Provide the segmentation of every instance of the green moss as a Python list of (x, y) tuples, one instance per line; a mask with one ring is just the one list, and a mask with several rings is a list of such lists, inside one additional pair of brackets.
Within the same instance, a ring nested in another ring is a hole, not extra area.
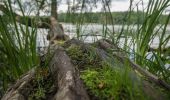
[(114, 68), (114, 69), (105, 62), (102, 62), (102, 68), (100, 69), (88, 68), (90, 69), (85, 70), (81, 73), (81, 77), (83, 80), (86, 86), (91, 94), (97, 96), (95, 97), (99, 97), (102, 100), (112, 100), (112, 99), (116, 100), (120, 100), (127, 99), (125, 100), (140, 99), (144, 99), (144, 95), (139, 87), (140, 84), (134, 84), (133, 80), (131, 79), (127, 73), (129, 72), (129, 69), (123, 70), (118, 68)]
[(75, 60), (78, 60), (79, 58), (82, 59), (84, 55), (83, 56), (83, 52), (82, 52), (80, 47), (76, 45), (71, 45), (70, 47), (66, 49), (67, 52), (70, 57)]
[(53, 85), (53, 80), (51, 76), (50, 77), (49, 72), (47, 68), (38, 68), (37, 71), (35, 79), (32, 81), (33, 89), (29, 95), (29, 96), (28, 100), (45, 100), (49, 98), (46, 96), (50, 95), (51, 92), (48, 92), (54, 89), (52, 89)]
[[(40, 87), (36, 90), (38, 91), (35, 91), (34, 95), (31, 97), (33, 98), (37, 99), (35, 100), (45, 99), (45, 94), (46, 90), (42, 87)], [(30, 97), (30, 99), (31, 99), (31, 98)]]
[(122, 66), (121, 62), (120, 61), (115, 59), (111, 59), (106, 62), (101, 60), (96, 53), (93, 47), (89, 47), (88, 49), (82, 49), (82, 47), (76, 45), (72, 45), (66, 49), (67, 54), (71, 57), (73, 64), (79, 67), (80, 70), (83, 66), (83, 69), (80, 74), (81, 74), (81, 78), (84, 82), (84, 83), (87, 88), (90, 95), (94, 96), (102, 100), (120, 100), (124, 99), (129, 100), (138, 99), (142, 100), (147, 98), (146, 97), (142, 92), (141, 86), (140, 85), (133, 76), (135, 75), (129, 75), (129, 73), (133, 72), (128, 68), (130, 68), (127, 63), (127, 66)]
[(82, 49), (82, 47), (76, 45), (72, 45), (66, 49), (67, 54), (71, 57), (73, 64), (77, 66), (81, 69), (91, 67), (100, 67), (100, 63), (101, 61), (97, 54), (96, 55), (94, 48), (92, 47), (87, 48), (89, 49)]

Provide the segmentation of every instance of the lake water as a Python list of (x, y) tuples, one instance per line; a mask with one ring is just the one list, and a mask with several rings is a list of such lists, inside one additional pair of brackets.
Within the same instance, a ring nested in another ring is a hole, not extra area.
[[(90, 43), (98, 40), (102, 38), (103, 37), (99, 35), (102, 35), (103, 26), (99, 24), (86, 24), (81, 27), (81, 31), (80, 31), (81, 33), (86, 35), (89, 34), (97, 34), (97, 36), (82, 36), (82, 38), (81, 39), (86, 42)], [(48, 46), (49, 43), (48, 42), (46, 39), (47, 31), (46, 29), (39, 29), (38, 31), (37, 42), (37, 46), (40, 47)], [(62, 24), (64, 28), (65, 34), (69, 35), (70, 38), (76, 37), (76, 25), (71, 24), (67, 24), (63, 23)], [(159, 36), (155, 37), (153, 41), (152, 42), (151, 44), (150, 42), (150, 46), (154, 48), (157, 48), (159, 44), (159, 37), (157, 37)], [(120, 32), (120, 31), (122, 27), (122, 25), (114, 25), (114, 30), (116, 32)], [(170, 35), (170, 26), (169, 24), (166, 31), (167, 35), (165, 36)], [(132, 26), (131, 24), (130, 29), (134, 31), (137, 29), (137, 26)], [(107, 26), (110, 31), (112, 31), (113, 29), (111, 25), (109, 25)], [(124, 40), (122, 37), (121, 42), (121, 43), (123, 43), (118, 45), (122, 45), (124, 44)], [(167, 46), (170, 46), (170, 41), (169, 41)], [(159, 26), (157, 26), (155, 30), (159, 28)], [(128, 41), (130, 44), (130, 39), (131, 41), (130, 37)], [(127, 24), (125, 27), (126, 30), (127, 26)], [(163, 30), (160, 30), (160, 34), (161, 32)]]

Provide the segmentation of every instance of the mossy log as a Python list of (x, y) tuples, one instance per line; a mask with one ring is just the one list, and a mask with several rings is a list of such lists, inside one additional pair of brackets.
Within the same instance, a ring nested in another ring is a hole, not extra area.
[(49, 68), (50, 66), (50, 71), (52, 75), (54, 80), (56, 80), (55, 83), (58, 87), (58, 92), (55, 94), (54, 99), (55, 100), (89, 100), (89, 98), (85, 89), (80, 79), (79, 78), (79, 73), (75, 68), (73, 64), (72, 65), (71, 60), (64, 50), (63, 48), (60, 48), (56, 49), (55, 53), (52, 59)]
[[(38, 74), (41, 78), (42, 76), (45, 81), (43, 86), (48, 88), (49, 89), (44, 88), (45, 93), (43, 94), (43, 98), (39, 98), (39, 100), (103, 100), (103, 98), (100, 98), (95, 95), (89, 91), (89, 89), (84, 83), (86, 82), (80, 78), (81, 72), (82, 71), (86, 69), (85, 67), (89, 66), (95, 68), (102, 68), (102, 66), (100, 62), (103, 62), (110, 61), (109, 63), (114, 63), (108, 59), (115, 58), (113, 59), (118, 59), (122, 65), (126, 65), (126, 61), (129, 61), (131, 66), (133, 67), (130, 68), (135, 70), (130, 71), (129, 75), (133, 77), (139, 76), (140, 77), (142, 75), (147, 77), (147, 79), (143, 78), (142, 77), (141, 86), (142, 88), (146, 94), (150, 95), (151, 99), (155, 100), (166, 99), (166, 98), (163, 93), (153, 87), (153, 83), (157, 86), (163, 86), (160, 88), (169, 90), (169, 85), (150, 73), (144, 70), (138, 65), (131, 61), (127, 58), (125, 57), (125, 53), (119, 48), (115, 45), (112, 45), (110, 41), (106, 40), (100, 40), (95, 43), (91, 44), (88, 44), (83, 42), (76, 39), (72, 39), (67, 41), (61, 46), (57, 45), (53, 45), (50, 49), (49, 51), (52, 56), (50, 62), (48, 66), (48, 71), (47, 75)], [(36, 96), (34, 96), (30, 99), (30, 95), (35, 93), (34, 92), (36, 87), (37, 89), (37, 81), (35, 81), (39, 79), (36, 74), (40, 72), (41, 68), (34, 68), (20, 78), (13, 86), (8, 89), (2, 99), (3, 100), (27, 100), (36, 99), (38, 98), (33, 98)], [(104, 87), (105, 83), (100, 83), (98, 86), (100, 90)], [(73, 53), (68, 53), (72, 50), (73, 49)], [(134, 77), (134, 82), (137, 82)], [(92, 56), (91, 59), (87, 57)], [(115, 98), (110, 97), (111, 100)], [(52, 80), (52, 83), (49, 82)], [(125, 91), (122, 93), (126, 93)], [(109, 50), (112, 49), (112, 51)], [(48, 56), (47, 53), (46, 56)], [(75, 55), (70, 55), (73, 54)], [(138, 71), (137, 73), (135, 72)]]

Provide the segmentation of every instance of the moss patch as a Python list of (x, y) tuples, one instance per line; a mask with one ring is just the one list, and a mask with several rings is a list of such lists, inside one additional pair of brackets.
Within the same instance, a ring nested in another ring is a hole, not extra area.
[(124, 69), (114, 68), (114, 69), (110, 66), (108, 66), (108, 64), (104, 62), (103, 62), (102, 66), (104, 66), (100, 69), (93, 69), (95, 68), (90, 69), (90, 68), (86, 70), (81, 73), (81, 77), (84, 81), (84, 82), (88, 89), (90, 93), (94, 95), (102, 100), (130, 100), (135, 99), (142, 100), (147, 99), (145, 95), (144, 95), (139, 87), (140, 87), (140, 84), (134, 83), (135, 80), (132, 80), (130, 76), (129, 78), (128, 72), (129, 74), (130, 70), (129, 69), (123, 70)]
[(140, 82), (137, 82), (138, 79), (132, 77), (130, 77), (134, 75), (130, 75), (131, 71), (129, 66), (124, 66), (123, 68), (119, 61), (109, 61), (102, 61), (99, 57), (94, 51), (93, 47), (91, 47), (87, 49), (83, 49), (82, 47), (76, 45), (72, 45), (66, 49), (67, 53), (70, 57), (71, 57), (72, 61), (75, 66), (78, 66), (79, 69), (83, 69), (81, 72), (81, 79), (83, 80), (86, 87), (88, 91), (90, 96), (94, 97), (100, 100), (121, 100), (126, 99), (124, 100), (141, 99), (139, 100), (147, 99), (145, 95), (141, 90)]
[(74, 45), (72, 45), (66, 49), (67, 54), (69, 55), (72, 60), (72, 63), (80, 69), (80, 70), (83, 69), (83, 70), (89, 67), (96, 67), (100, 68), (101, 64), (101, 60), (95, 52), (93, 47), (89, 47), (88, 49), (80, 47), (81, 46)]
[(46, 100), (53, 96), (54, 94), (55, 92), (56, 94), (57, 88), (55, 87), (54, 86), (53, 80), (50, 74), (49, 73), (48, 69), (46, 68), (39, 68), (37, 69), (36, 78), (32, 81), (33, 89), (29, 95), (29, 96), (28, 100)]

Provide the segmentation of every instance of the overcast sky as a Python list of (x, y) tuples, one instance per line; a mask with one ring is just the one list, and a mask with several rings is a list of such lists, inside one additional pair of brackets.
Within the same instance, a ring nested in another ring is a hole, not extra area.
[[(110, 6), (112, 12), (125, 11), (127, 11), (129, 8), (130, 4), (130, 0), (112, 0), (112, 2)], [(135, 6), (138, 5), (139, 9), (140, 10), (141, 10), (145, 9), (147, 5), (149, 0), (133, 0), (132, 9), (133, 7), (135, 11), (137, 7)], [(62, 0), (62, 3), (59, 5), (58, 10), (60, 12), (66, 12), (68, 9), (67, 10), (68, 6), (66, 3), (67, 0)], [(27, 13), (30, 13), (31, 14), (29, 15), (35, 15), (35, 12), (30, 12), (33, 7), (34, 4), (30, 4), (29, 7), (27, 3), (26, 6), (23, 6), (28, 8), (28, 11), (25, 11), (26, 15), (27, 15)], [(98, 3), (96, 9), (94, 6), (93, 10), (89, 10), (95, 12), (100, 12), (102, 8), (102, 4), (100, 3)], [(43, 12), (42, 10), (40, 13), (40, 15), (48, 15), (51, 13), (47, 13), (45, 12), (46, 10), (45, 8)], [(25, 1), (31, 2), (31, 0), (22, 0)], [(74, 4), (71, 2), (74, 0), (68, 0), (72, 3), (70, 4)], [(48, 10), (50, 7), (51, 6), (47, 6)], [(17, 7), (15, 8), (18, 8), (17, 5), (13, 5)], [(22, 12), (18, 12), (19, 14)]]
[[(112, 0), (112, 3), (110, 7), (112, 12), (121, 11), (127, 11), (129, 8), (130, 4), (130, 0)], [(133, 4), (132, 5), (135, 11), (137, 9), (136, 5), (138, 5), (139, 10), (141, 10), (145, 9), (146, 10), (147, 5), (149, 1), (150, 0), (133, 0)], [(58, 12), (63, 12), (67, 11), (67, 5), (63, 3), (64, 4), (60, 5), (58, 10), (60, 11)], [(98, 3), (98, 7), (97, 8), (93, 8), (92, 12), (93, 10), (93, 12), (97, 12), (101, 11), (102, 7), (102, 4), (100, 3)], [(170, 8), (169, 6), (166, 10), (167, 14), (168, 14), (169, 11), (170, 13)], [(62, 0), (64, 1), (66, 0)], [(73, 0), (69, 0), (71, 1)]]
[[(111, 9), (111, 11), (127, 11), (129, 7), (130, 3), (130, 0), (112, 0), (112, 3), (110, 7)], [(63, 3), (63, 4), (59, 6), (59, 11), (63, 12), (67, 10), (67, 5)], [(134, 6), (138, 3), (141, 10), (142, 8), (142, 4), (141, 0), (134, 0), (133, 5)], [(102, 8), (102, 4), (98, 3), (98, 7), (93, 9), (94, 12), (99, 12)], [(145, 8), (148, 2), (148, 0), (143, 0), (143, 5)]]

